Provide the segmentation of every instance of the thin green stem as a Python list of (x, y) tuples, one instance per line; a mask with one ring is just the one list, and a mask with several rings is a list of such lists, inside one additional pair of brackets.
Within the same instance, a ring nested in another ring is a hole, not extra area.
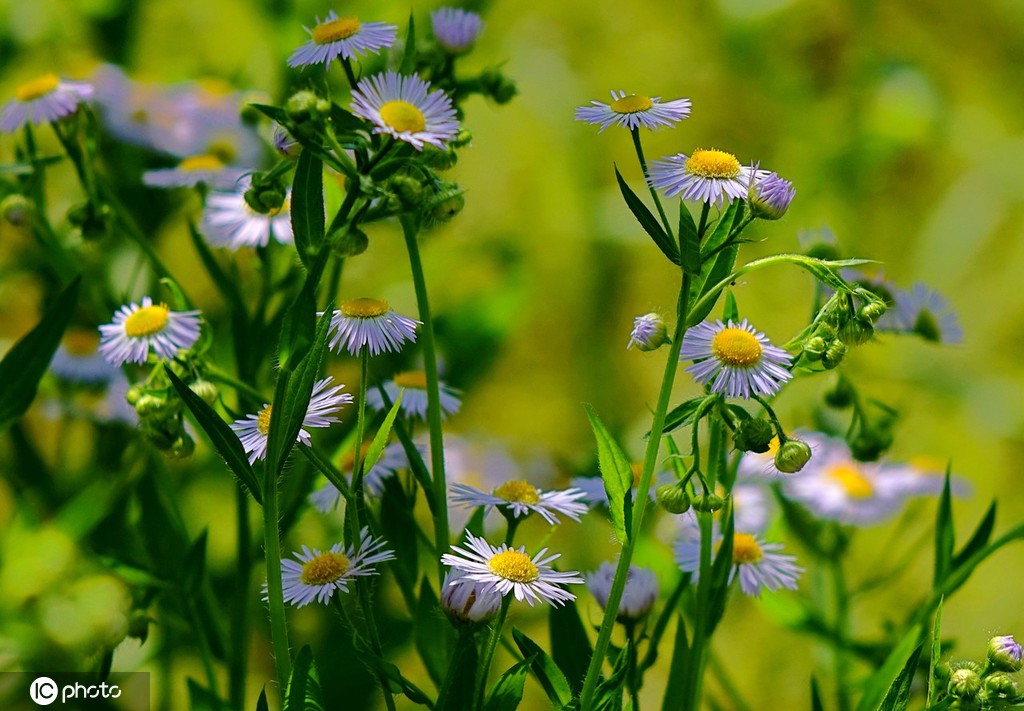
[(229, 699), (231, 708), (243, 708), (245, 704), (245, 687), (249, 649), (249, 608), (251, 595), (250, 582), (253, 559), (252, 554), (248, 496), (241, 487), (236, 487), (236, 575), (234, 600), (230, 612), (231, 656), (229, 660)]
[(341, 57), (340, 61), (342, 65), (349, 84), (352, 90), (356, 89), (358, 83), (352, 68), (351, 63), (348, 59)]
[(641, 142), (639, 132), (639, 128), (632, 128), (631, 134), (634, 145), (643, 174), (646, 185), (647, 184), (666, 232), (670, 237), (674, 234), (655, 188), (648, 181), (648, 169)]
[(283, 596), (283, 584), (282, 580), (277, 478), (274, 472), (270, 472), (268, 467), (268, 472), (264, 478), (263, 497), (263, 512), (264, 544), (267, 574), (267, 593), (270, 621), (272, 647), (280, 690), (283, 695), (286, 690), (291, 671), (291, 661), (287, 626)]
[(357, 400), (356, 442), (354, 456), (352, 482), (352, 491), (354, 504), (353, 519), (353, 532), (357, 534), (360, 529), (359, 521), (363, 519), (365, 506), (362, 452), (366, 428), (366, 393), (369, 386), (369, 348), (364, 345), (360, 351), (360, 379)]
[(840, 557), (834, 556), (829, 558), (827, 568), (832, 581), (832, 589), (835, 600), (835, 629), (838, 639), (838, 643), (834, 645), (834, 668), (836, 688), (837, 711), (849, 711), (850, 707), (848, 670), (849, 666), (845, 649), (846, 641), (849, 637), (849, 600)]
[(638, 661), (636, 645), (636, 622), (630, 621), (625, 624), (625, 628), (627, 639), (627, 647), (625, 651), (629, 656), (628, 660), (627, 681), (631, 704), (631, 711), (639, 711), (639, 698), (638, 694), (640, 683), (638, 671)]
[(485, 648), (482, 663), (479, 668), (475, 688), (474, 697), (477, 709), (482, 708), (486, 689), (486, 684), (496, 648), (498, 644), (507, 615), (512, 597), (507, 595), (503, 598), (499, 614), (495, 620)]

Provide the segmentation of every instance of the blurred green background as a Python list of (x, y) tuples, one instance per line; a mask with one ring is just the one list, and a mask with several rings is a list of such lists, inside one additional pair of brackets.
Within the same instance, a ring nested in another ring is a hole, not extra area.
[[(466, 69), (498, 65), (518, 82), (520, 95), (507, 107), (472, 99), (465, 122), (475, 138), (452, 175), (468, 190), (463, 214), (431, 236), (424, 253), (451, 381), (469, 387), (463, 411), (449, 423), (453, 433), (497, 439), (523, 460), (543, 451), (565, 474), (591, 465), (594, 445), (580, 403), (591, 402), (637, 456), (661, 375), (662, 357), (624, 350), (633, 315), (653, 310), (669, 315), (676, 289), (675, 276), (621, 203), (611, 167), (614, 161), (638, 192), (642, 186), (628, 134), (573, 122), (573, 108), (617, 90), (693, 100), (693, 116), (675, 129), (643, 134), (648, 159), (701, 147), (727, 150), (793, 180), (798, 197), (782, 222), (757, 224), (740, 260), (796, 249), (800, 231), (831, 228), (846, 255), (876, 259), (886, 275), (905, 287), (920, 280), (943, 292), (959, 314), (966, 338), (961, 346), (939, 347), (889, 335), (854, 351), (844, 366), (859, 386), (902, 411), (892, 458), (947, 458), (975, 491), (955, 509), (962, 530), (977, 521), (992, 498), (999, 498), (999, 531), (1024, 518), (1024, 499), (1019, 497), (1024, 428), (1024, 292), (1018, 287), (1024, 263), (1024, 92), (1024, 5), (1016, 0), (953, 2), (838, 2), (826, 0), (738, 0), (614, 2), (496, 0), (485, 10), (487, 28)], [(0, 95), (9, 97), (20, 82), (45, 71), (84, 76), (98, 60), (120, 63), (132, 76), (158, 82), (214, 76), (280, 100), (318, 71), (288, 72), (284, 60), (307, 37), (301, 27), (332, 8), (325, 3), (224, 0), (37, 0), (0, 2)], [(778, 596), (762, 603), (736, 598), (714, 643), (717, 655), (744, 696), (775, 708), (807, 707), (807, 676), (825, 674), (830, 659), (813, 641), (783, 630), (786, 602)], [(922, 552), (889, 587), (855, 600), (854, 630), (869, 636), (903, 615), (930, 584), (930, 542), (925, 536), (933, 504), (917, 505), (918, 516), (868, 530), (854, 543), (852, 581), (876, 567), (881, 552), (921, 547)], [(986, 564), (943, 610), (943, 631), (970, 654), (994, 633), (1024, 633), (1024, 610), (1017, 604), (1024, 551), (1011, 547)], [(812, 277), (794, 270), (756, 273), (734, 290), (742, 313), (780, 343), (803, 325), (811, 305)], [(371, 249), (346, 269), (343, 293), (385, 294), (404, 313), (416, 307), (398, 232), (381, 229), (371, 235)], [(231, 500), (231, 480), (213, 465), (193, 472), (184, 490), (190, 531), (215, 523)], [(0, 279), (0, 338), (14, 338), (36, 322), (38, 293), (15, 269)], [(566, 566), (588, 570), (615, 552), (605, 529), (596, 521), (577, 531), (565, 526), (557, 535)], [(794, 385), (779, 401), (778, 412), (788, 426), (809, 425), (821, 380)], [(179, 216), (158, 231), (162, 252), (179, 276), (195, 269)], [(335, 9), (405, 26), (409, 3), (362, 1)], [(213, 564), (229, 567), (234, 531), (210, 530)], [(294, 614), (296, 640), (321, 636), (322, 610)], [(218, 309), (216, 292), (197, 274), (189, 292), (203, 309)], [(269, 653), (254, 650), (254, 689), (270, 674)], [(118, 655), (143, 665), (148, 649), (129, 641)], [(323, 524), (304, 518), (297, 531), (317, 541)], [(513, 622), (532, 628), (544, 617), (520, 609)], [(10, 231), (0, 233), (0, 261), (16, 247)], [(697, 391), (683, 375), (676, 386), (679, 400)], [(659, 676), (652, 675), (646, 700), (660, 701)], [(664, 564), (665, 554), (652, 545), (641, 560)], [(434, 5), (411, 6), (423, 28)], [(0, 159), (13, 158), (13, 140), (1, 137)], [(0, 524), (11, 518), (10, 495), (0, 500)], [(598, 621), (596, 605), (587, 598), (582, 608)], [(323, 676), (345, 676), (324, 662)], [(527, 699), (544, 708), (534, 688)]]

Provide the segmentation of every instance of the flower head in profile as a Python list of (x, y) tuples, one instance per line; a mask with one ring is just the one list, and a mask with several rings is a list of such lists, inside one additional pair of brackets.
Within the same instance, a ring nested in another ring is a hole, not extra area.
[[(648, 569), (630, 565), (627, 574), (626, 582), (618, 608), (617, 619), (621, 622), (635, 622), (646, 616), (657, 600), (659, 589), (654, 572)], [(612, 562), (603, 562), (597, 570), (585, 576), (586, 586), (603, 609), (607, 605), (617, 566)]]
[(766, 172), (742, 166), (733, 154), (715, 149), (698, 149), (689, 155), (679, 154), (659, 160), (652, 161), (649, 171), (648, 182), (653, 188), (663, 191), (667, 197), (678, 195), (683, 199), (700, 202), (719, 207), (734, 200), (747, 198), (750, 184), (759, 175)]
[(696, 361), (686, 369), (702, 385), (710, 385), (712, 391), (732, 397), (750, 398), (754, 395), (771, 395), (779, 391), (782, 384), (791, 379), (792, 375), (788, 368), (791, 362), (790, 357), (785, 351), (771, 344), (763, 332), (758, 331), (744, 319), (738, 325), (731, 320), (726, 324), (720, 320), (713, 322), (706, 321), (686, 332), (681, 348), (680, 360)]
[(502, 596), (490, 582), (467, 581), (462, 579), (469, 574), (460, 568), (450, 568), (446, 574), (441, 587), (440, 603), (448, 617), (457, 623), (468, 624), (486, 621), (496, 616), (501, 606)]
[(557, 512), (565, 515), (574, 520), (579, 521), (581, 515), (588, 511), (588, 507), (584, 501), (586, 496), (582, 490), (572, 488), (562, 491), (543, 491), (523, 480), (511, 480), (501, 484), (488, 493), (467, 485), (456, 483), (452, 485), (451, 503), (473, 508), (492, 506), (507, 510), (515, 518), (524, 517), (534, 511), (552, 525), (558, 523)]
[(455, 554), (444, 554), (441, 558), (441, 563), (462, 571), (466, 574), (449, 582), (449, 585), (465, 585), (471, 583), (485, 583), (485, 591), (495, 591), (503, 597), (511, 593), (520, 601), (524, 600), (532, 606), (536, 602), (543, 602), (558, 606), (576, 599), (574, 595), (561, 586), (569, 584), (580, 584), (584, 582), (577, 572), (561, 572), (551, 569), (550, 563), (560, 557), (560, 553), (545, 557), (548, 549), (544, 548), (531, 558), (525, 551), (525, 546), (515, 550), (504, 543), (500, 548), (491, 546), (486, 540), (468, 533), (465, 548), (451, 546)]
[(236, 250), (243, 247), (266, 247), (271, 238), (281, 244), (292, 244), (293, 238), (290, 216), (290, 191), (279, 209), (264, 214), (256, 212), (245, 199), (245, 195), (250, 186), (250, 179), (241, 179), (234, 191), (214, 191), (207, 197), (206, 206), (203, 212), (200, 229), (211, 245)]
[(472, 48), (484, 27), (480, 15), (474, 12), (452, 7), (445, 7), (437, 10), (431, 14), (431, 22), (434, 35), (439, 45), (450, 54), (456, 55), (465, 53)]
[(753, 177), (748, 191), (748, 202), (752, 214), (756, 217), (768, 220), (777, 220), (785, 215), (796, 193), (791, 182), (784, 179), (773, 172), (763, 176), (755, 169), (748, 174)]
[(0, 131), (11, 133), (18, 131), (29, 122), (35, 125), (56, 121), (75, 112), (80, 104), (90, 99), (95, 91), (89, 83), (62, 80), (56, 74), (48, 73), (19, 86), (15, 91), (15, 98), (7, 103), (0, 114)]
[(241, 169), (229, 167), (218, 156), (211, 154), (202, 154), (185, 158), (176, 167), (150, 170), (143, 173), (143, 183), (151, 187), (167, 189), (181, 187), (195, 187), (203, 183), (212, 189), (231, 190), (244, 173)]
[(191, 348), (200, 337), (200, 311), (194, 310), (179, 312), (171, 311), (166, 304), (154, 304), (149, 296), (142, 298), (141, 305), (133, 302), (120, 308), (113, 316), (113, 322), (99, 327), (101, 337), (98, 350), (109, 363), (119, 366), (127, 362), (144, 363), (147, 359), (151, 349), (159, 358), (167, 360), (174, 358), (179, 352)]
[(389, 135), (421, 151), (426, 143), (442, 149), (457, 135), (459, 125), (451, 100), (443, 91), (437, 90), (431, 92), (429, 83), (415, 75), (401, 75), (391, 70), (362, 80), (352, 94), (352, 113), (375, 124), (374, 133)]
[[(336, 590), (347, 593), (349, 583), (360, 577), (377, 575), (376, 564), (395, 559), (393, 551), (385, 549), (386, 543), (383, 539), (373, 537), (365, 526), (357, 544), (344, 548), (340, 542), (323, 552), (303, 546), (301, 552), (294, 554), (295, 560), (285, 559), (281, 562), (284, 601), (301, 608), (314, 601), (324, 604), (330, 600)], [(263, 600), (267, 600), (267, 587), (264, 583)]]
[(669, 341), (666, 326), (663, 319), (654, 312), (635, 317), (634, 324), (627, 347), (627, 351), (635, 346), (642, 351), (654, 351)]
[[(428, 404), (426, 374), (422, 371), (405, 371), (397, 374), (382, 386), (390, 402), (395, 402), (400, 392), (404, 391), (400, 407), (401, 411), (408, 416), (426, 420)], [(440, 380), (439, 385), (441, 414), (443, 419), (459, 411), (461, 405), (460, 392)], [(379, 411), (387, 409), (384, 399), (375, 387), (367, 392), (367, 404)]]
[[(302, 426), (295, 441), (309, 447), (312, 441), (306, 428), (325, 428), (339, 421), (335, 415), (343, 406), (352, 402), (353, 398), (351, 394), (341, 392), (345, 386), (339, 385), (331, 387), (332, 378), (328, 377), (316, 382), (313, 388)], [(237, 434), (249, 459), (250, 464), (265, 457), (273, 408), (272, 404), (266, 403), (259, 413), (249, 415), (229, 425)]]
[(598, 101), (592, 101), (590, 106), (578, 107), (575, 112), (575, 119), (593, 125), (601, 125), (600, 132), (615, 124), (634, 131), (641, 126), (653, 130), (661, 126), (672, 126), (690, 115), (691, 101), (685, 98), (662, 102), (660, 97), (652, 97), (611, 90), (612, 101), (609, 105)]
[[(730, 574), (730, 582), (739, 576), (741, 590), (748, 596), (759, 597), (762, 590), (796, 589), (803, 569), (797, 564), (794, 556), (781, 553), (782, 544), (764, 542), (760, 535), (738, 531), (733, 534), (732, 549), (733, 568)], [(675, 559), (681, 570), (692, 573), (695, 581), (699, 573), (700, 565), (700, 539), (699, 534), (692, 536), (684, 536), (675, 543)], [(713, 550), (717, 553), (721, 546), (723, 537), (716, 524), (713, 531)]]
[(943, 296), (922, 283), (915, 283), (910, 291), (897, 290), (894, 296), (896, 305), (894, 318), (899, 330), (911, 332), (932, 343), (958, 344), (963, 342), (963, 332), (955, 312)]
[(343, 302), (340, 309), (333, 312), (330, 325), (329, 347), (339, 352), (344, 349), (353, 355), (359, 355), (363, 347), (368, 348), (370, 355), (375, 356), (385, 352), (399, 352), (405, 342), (416, 342), (416, 326), (421, 325), (419, 321), (403, 316), (392, 310), (387, 302), (379, 299), (362, 297)]
[(309, 41), (294, 51), (288, 61), (288, 65), (293, 68), (316, 64), (327, 65), (335, 59), (349, 60), (371, 52), (376, 53), (393, 45), (397, 37), (397, 26), (381, 22), (361, 22), (357, 17), (348, 17), (340, 18), (332, 9), (323, 21), (317, 19), (317, 23), (312, 29), (306, 28), (311, 36)]

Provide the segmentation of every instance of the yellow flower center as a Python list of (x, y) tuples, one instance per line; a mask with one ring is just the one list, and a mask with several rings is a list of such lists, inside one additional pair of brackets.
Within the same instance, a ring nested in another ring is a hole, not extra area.
[(767, 450), (766, 455), (774, 456), (778, 451), (780, 447), (779, 437), (775, 436), (770, 440), (769, 445), (768, 452)]
[(16, 98), (20, 101), (25, 102), (37, 99), (50, 93), (58, 87), (60, 81), (57, 74), (49, 73), (45, 75), (32, 80), (21, 85), (16, 89), (15, 94)]
[(513, 550), (507, 550), (494, 555), (488, 562), (488, 566), (493, 573), (507, 580), (520, 583), (529, 583), (539, 578), (539, 572), (536, 566), (528, 556), (521, 552)]
[(493, 490), (493, 494), (511, 503), (515, 503), (536, 504), (540, 499), (538, 489), (527, 482), (522, 480), (515, 480), (506, 482), (500, 485)]
[(714, 149), (708, 150), (698, 149), (685, 161), (685, 172), (702, 178), (719, 179), (737, 178), (741, 172), (741, 167), (736, 157), (732, 154)]
[(213, 155), (207, 154), (188, 157), (181, 161), (178, 167), (181, 170), (189, 172), (203, 170), (219, 170), (223, 168), (224, 164), (220, 159)]
[(749, 367), (756, 364), (760, 360), (762, 352), (761, 344), (755, 336), (744, 329), (728, 327), (716, 334), (712, 340), (712, 352), (718, 360), (728, 365), (738, 367)]
[(833, 466), (827, 471), (827, 475), (842, 486), (848, 496), (855, 498), (866, 498), (872, 496), (874, 492), (874, 488), (872, 484), (858, 469), (852, 462), (844, 462)]
[(320, 24), (313, 28), (312, 33), (312, 40), (317, 44), (325, 44), (349, 38), (359, 31), (361, 24), (358, 18), (352, 17), (347, 18), (338, 18)]
[(88, 356), (94, 354), (97, 350), (99, 342), (99, 334), (94, 330), (80, 329), (76, 328), (68, 331), (65, 335), (63, 341), (64, 348), (69, 355), (81, 357)]
[(309, 585), (322, 585), (333, 582), (342, 577), (349, 567), (350, 560), (342, 553), (328, 551), (314, 557), (304, 564), (300, 576), (300, 582)]
[(367, 319), (382, 316), (388, 312), (390, 307), (386, 301), (372, 298), (361, 297), (343, 302), (340, 310), (345, 317)]
[(398, 374), (393, 378), (393, 382), (398, 387), (425, 390), (427, 386), (426, 381), (426, 374), (422, 371), (407, 371)]
[(653, 102), (649, 97), (637, 95), (631, 95), (613, 101), (610, 105), (611, 110), (620, 114), (629, 114), (642, 112), (648, 110), (653, 106)]
[(425, 127), (425, 119), (423, 113), (413, 104), (400, 100), (395, 100), (384, 103), (379, 112), (383, 123), (400, 133), (410, 132), (414, 133), (423, 131)]
[(145, 306), (137, 310), (126, 319), (124, 325), (125, 335), (135, 338), (149, 336), (160, 332), (167, 326), (169, 310), (166, 304)]
[(763, 552), (754, 536), (747, 533), (738, 532), (734, 534), (733, 543), (733, 561), (735, 565), (748, 564), (754, 564), (760, 561), (763, 556)]
[(257, 428), (260, 433), (266, 436), (269, 432), (272, 413), (272, 405), (268, 405), (260, 411), (257, 417)]

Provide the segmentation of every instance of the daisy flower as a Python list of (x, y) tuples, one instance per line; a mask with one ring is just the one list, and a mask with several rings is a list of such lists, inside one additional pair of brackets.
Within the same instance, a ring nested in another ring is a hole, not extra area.
[[(659, 592), (657, 580), (653, 571), (648, 569), (630, 565), (618, 609), (617, 618), (620, 622), (635, 622), (646, 616), (656, 602)], [(586, 586), (602, 608), (606, 608), (617, 566), (615, 562), (603, 562), (596, 571), (585, 576)]]
[[(403, 413), (408, 416), (426, 420), (428, 403), (426, 376), (423, 371), (406, 371), (396, 374), (393, 379), (384, 383), (383, 388), (392, 404), (397, 398), (400, 391), (404, 390), (400, 407)], [(442, 419), (457, 412), (461, 408), (460, 392), (440, 380), (439, 385), (441, 414)], [(367, 403), (376, 410), (381, 411), (386, 409), (384, 400), (377, 388), (367, 391)]]
[(451, 503), (471, 508), (493, 506), (508, 509), (515, 518), (528, 516), (531, 512), (536, 512), (549, 523), (553, 525), (559, 522), (555, 512), (565, 515), (574, 520), (579, 521), (582, 514), (588, 511), (587, 505), (581, 501), (587, 496), (582, 490), (572, 488), (561, 491), (543, 491), (523, 480), (509, 480), (494, 488), (490, 494), (465, 484), (456, 483), (452, 485)]
[(341, 308), (333, 313), (330, 325), (330, 348), (339, 352), (343, 349), (355, 356), (359, 355), (363, 347), (368, 347), (370, 355), (375, 356), (385, 352), (399, 352), (405, 342), (416, 342), (416, 328), (421, 322), (401, 315), (392, 310), (386, 301), (372, 298), (362, 297), (346, 301), (341, 304)]
[(151, 349), (158, 357), (167, 360), (174, 358), (179, 352), (191, 348), (200, 337), (200, 310), (179, 312), (171, 311), (166, 304), (153, 304), (152, 299), (147, 296), (142, 299), (141, 305), (134, 303), (122, 306), (113, 316), (113, 323), (99, 326), (101, 337), (98, 350), (109, 363), (119, 367), (127, 362), (144, 363)]
[(462, 571), (466, 574), (450, 581), (448, 585), (465, 585), (471, 583), (485, 583), (485, 592), (495, 591), (504, 597), (511, 592), (519, 602), (524, 600), (532, 606), (536, 602), (544, 602), (559, 606), (577, 597), (560, 586), (570, 584), (580, 584), (584, 582), (577, 572), (559, 572), (552, 569), (549, 564), (559, 558), (560, 554), (544, 557), (549, 549), (543, 548), (532, 558), (526, 554), (524, 546), (514, 550), (504, 543), (500, 548), (491, 546), (487, 541), (467, 533), (466, 548), (451, 547), (456, 554), (444, 554), (441, 558), (441, 563)]
[(461, 54), (471, 49), (484, 27), (481, 17), (477, 13), (457, 8), (445, 7), (431, 13), (431, 21), (433, 33), (439, 45), (448, 52), (455, 55)]
[(447, 616), (454, 621), (464, 623), (472, 623), (486, 621), (494, 617), (501, 608), (502, 597), (489, 582), (463, 581), (468, 574), (463, 570), (452, 567), (446, 574), (441, 588), (440, 603)]
[(669, 341), (666, 326), (663, 319), (654, 312), (635, 317), (634, 324), (627, 347), (627, 351), (635, 346), (642, 351), (654, 351)]
[(901, 330), (912, 332), (933, 343), (949, 343), (958, 344), (963, 342), (963, 332), (956, 314), (942, 295), (921, 283), (916, 283), (909, 292), (900, 290), (895, 293), (895, 320)]
[(742, 166), (734, 155), (723, 151), (698, 149), (689, 156), (679, 154), (651, 162), (648, 183), (654, 188), (662, 191), (669, 197), (680, 195), (681, 199), (698, 201), (719, 207), (733, 200), (746, 198), (752, 180), (765, 172)]
[[(336, 590), (347, 593), (349, 583), (360, 577), (377, 575), (378, 571), (372, 566), (395, 558), (393, 551), (384, 549), (386, 542), (380, 538), (373, 538), (368, 528), (363, 527), (358, 544), (344, 549), (341, 543), (334, 544), (329, 550), (323, 552), (303, 546), (301, 552), (294, 554), (295, 560), (285, 559), (281, 562), (284, 601), (302, 607), (314, 601), (324, 604), (330, 600)], [(263, 584), (263, 600), (268, 600), (267, 585)]]
[(99, 335), (96, 329), (86, 329), (71, 327), (66, 332), (50, 363), (50, 371), (65, 381), (89, 384), (100, 384), (110, 382), (120, 371), (109, 363), (99, 352), (98, 348), (100, 341)]
[(455, 138), (459, 125), (450, 99), (443, 91), (437, 90), (429, 93), (430, 84), (416, 75), (404, 76), (391, 70), (362, 80), (352, 94), (352, 113), (375, 124), (374, 133), (387, 134), (410, 144), (417, 150), (422, 150), (425, 143), (444, 149), (446, 142)]
[(697, 361), (686, 369), (702, 385), (711, 385), (711, 391), (733, 397), (750, 398), (754, 395), (772, 395), (779, 391), (781, 385), (791, 379), (790, 356), (783, 350), (772, 345), (763, 332), (756, 331), (745, 318), (737, 325), (730, 319), (727, 325), (720, 320), (713, 322), (706, 321), (686, 332), (681, 348), (680, 360)]
[(671, 126), (688, 117), (690, 113), (691, 101), (687, 99), (672, 100), (662, 103), (659, 97), (652, 97), (611, 90), (612, 102), (608, 104), (592, 100), (590, 106), (578, 107), (575, 111), (575, 119), (594, 125), (600, 125), (602, 131), (615, 124), (634, 130), (641, 126), (652, 130), (662, 126)]
[(49, 73), (19, 86), (15, 91), (15, 97), (4, 106), (0, 119), (0, 131), (11, 133), (18, 131), (29, 122), (36, 125), (46, 122), (52, 122), (74, 113), (80, 104), (92, 97), (94, 89), (89, 83), (62, 80), (55, 74)]
[[(741, 589), (748, 596), (759, 597), (762, 590), (797, 589), (797, 581), (803, 570), (796, 562), (795, 556), (779, 553), (782, 548), (781, 544), (765, 542), (759, 535), (737, 531), (733, 536), (733, 567), (730, 573), (730, 584), (738, 575)], [(700, 540), (699, 535), (692, 537), (684, 536), (675, 543), (675, 560), (682, 571), (691, 573), (696, 582), (700, 566)], [(719, 550), (723, 538), (720, 532), (713, 531), (713, 551)]]
[(279, 244), (292, 244), (293, 238), (290, 216), (290, 190), (279, 209), (266, 214), (256, 212), (245, 199), (245, 195), (250, 186), (250, 179), (242, 178), (234, 191), (213, 191), (208, 196), (199, 228), (211, 245), (236, 250), (242, 247), (266, 247), (272, 236)]
[[(395, 475), (398, 471), (408, 468), (409, 464), (408, 458), (401, 443), (396, 443), (386, 446), (376, 464), (368, 471), (364, 473), (364, 488), (375, 496), (380, 496), (383, 492), (385, 479)], [(310, 494), (309, 501), (320, 513), (328, 513), (336, 508), (341, 498), (341, 493), (332, 483), (328, 482), (320, 489)], [(346, 472), (347, 478), (351, 482), (351, 473), (354, 463), (354, 457), (351, 453), (341, 464), (341, 471)], [(362, 457), (366, 454), (370, 443), (366, 443), (363, 448)]]
[(755, 170), (748, 191), (748, 203), (754, 216), (769, 220), (776, 220), (785, 215), (795, 195), (795, 189), (790, 181), (785, 180), (773, 172), (763, 176), (757, 175), (760, 171)]
[(143, 173), (143, 183), (148, 186), (167, 189), (179, 187), (195, 187), (202, 183), (214, 189), (232, 189), (238, 180), (245, 174), (241, 169), (227, 167), (219, 157), (211, 154), (203, 154), (188, 157), (181, 161), (176, 167), (150, 170)]
[[(310, 446), (311, 440), (306, 428), (325, 428), (340, 420), (334, 415), (345, 405), (353, 401), (352, 395), (339, 392), (346, 386), (340, 385), (329, 387), (333, 379), (329, 376), (315, 383), (303, 423), (295, 442)], [(250, 414), (229, 425), (237, 434), (249, 459), (250, 464), (265, 457), (272, 412), (272, 404), (264, 404), (263, 409), (257, 414)]]
[(288, 60), (288, 65), (292, 68), (322, 63), (326, 65), (337, 58), (348, 60), (371, 52), (376, 53), (393, 45), (397, 36), (397, 26), (381, 22), (372, 22), (364, 23), (355, 17), (340, 18), (332, 9), (323, 21), (317, 18), (317, 23), (312, 29), (306, 28), (311, 36), (310, 41), (296, 50)]

